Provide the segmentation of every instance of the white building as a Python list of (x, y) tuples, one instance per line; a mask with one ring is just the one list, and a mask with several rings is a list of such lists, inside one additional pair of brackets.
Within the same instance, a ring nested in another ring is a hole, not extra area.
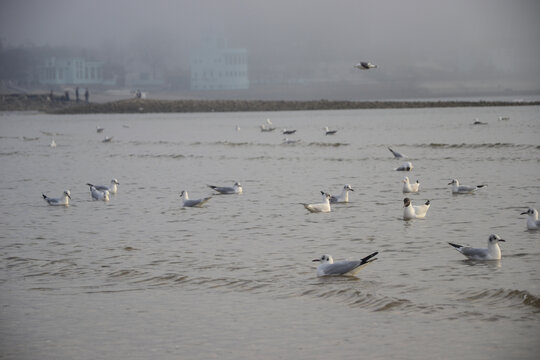
[(41, 84), (57, 85), (74, 84), (78, 85), (103, 84), (103, 62), (93, 61), (86, 61), (85, 59), (77, 57), (69, 58), (54, 58), (54, 57), (47, 60), (43, 66), (38, 67), (38, 79)]
[(217, 37), (211, 37), (205, 39), (202, 47), (193, 51), (191, 58), (191, 90), (229, 90), (248, 89), (249, 85), (247, 56), (247, 50), (239, 48), (228, 48), (225, 40)]

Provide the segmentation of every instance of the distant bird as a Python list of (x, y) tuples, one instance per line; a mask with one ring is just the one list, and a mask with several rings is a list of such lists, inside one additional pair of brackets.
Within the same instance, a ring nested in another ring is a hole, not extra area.
[(475, 125), (487, 125), (487, 123), (485, 122), (479, 121), (479, 119), (477, 118), (475, 118), (472, 124)]
[(49, 146), (52, 148), (56, 148), (57, 146), (57, 145), (54, 139), (53, 138)]
[(99, 126), (96, 126), (96, 132), (99, 133), (103, 132), (104, 130), (104, 128)]
[(393, 154), (395, 158), (404, 158), (407, 157), (403, 154), (396, 151), (395, 151), (389, 147), (388, 146), (388, 150)]
[(109, 196), (109, 192), (108, 190), (100, 191), (102, 190), (97, 190), (93, 185), (89, 185), (91, 194), (93, 200), (108, 201), (110, 200)]
[(114, 137), (110, 136), (112, 137), (106, 136), (103, 140), (102, 142), (104, 143), (111, 142), (113, 138)]
[(337, 133), (337, 130), (329, 130), (329, 128), (327, 127), (324, 128), (325, 132), (325, 135), (333, 135)]
[(239, 125), (237, 123), (236, 127), (236, 131), (240, 131), (241, 129)]
[(362, 70), (368, 70), (373, 68), (377, 68), (378, 66), (373, 64), (369, 62), (361, 62), (357, 64), (352, 67)]
[(526, 211), (521, 213), (521, 215), (525, 214), (529, 214), (527, 221), (527, 229), (532, 230), (536, 230), (540, 228), (540, 224), (539, 215), (537, 210), (533, 208), (530, 208)]
[[(269, 125), (265, 124), (260, 125), (261, 131), (264, 132), (270, 132), (275, 130), (276, 129), (275, 127), (271, 125), (271, 121)], [(266, 120), (269, 121), (269, 119)]]
[(109, 191), (109, 193), (114, 194), (116, 194), (118, 190), (118, 185), (120, 184), (117, 179), (112, 179), (109, 186), (103, 185), (92, 185), (94, 184), (87, 183), (88, 186), (92, 187), (92, 186), (96, 188), (96, 190), (103, 191)]
[(405, 198), (404, 201), (404, 211), (403, 216), (404, 220), (419, 219), (424, 219), (430, 206), (430, 202), (428, 199), (425, 204), (416, 206), (413, 206), (411, 201), (409, 198)]
[(507, 240), (501, 239), (497, 234), (490, 234), (488, 241), (488, 248), (473, 248), (448, 242), (448, 244), (452, 246), (463, 255), (472, 260), (497, 260), (501, 259), (501, 251), (498, 242), (504, 242)]
[(207, 202), (212, 198), (210, 197), (212, 196), (194, 200), (190, 200), (187, 191), (182, 191), (180, 195), (181, 199), (182, 198), (184, 208), (185, 207), (201, 207)]
[(332, 256), (326, 254), (317, 259), (311, 260), (314, 262), (320, 262), (320, 264), (317, 268), (317, 276), (353, 276), (357, 274), (360, 270), (372, 262), (376, 260), (375, 256), (379, 253), (375, 252), (359, 260), (355, 261), (340, 261), (334, 262)]
[(233, 186), (234, 187), (220, 187), (211, 185), (207, 185), (207, 186), (221, 194), (240, 194), (243, 192), (243, 188), (239, 182), (235, 182)]
[(405, 177), (403, 181), (403, 187), (402, 189), (403, 193), (417, 193), (419, 190), (419, 186), (420, 184), (418, 180), (414, 183), (411, 184), (408, 177)]
[(481, 188), (488, 186), (484, 184), (474, 186), (460, 185), (458, 180), (456, 179), (452, 179), (450, 183), (448, 183), (448, 185), (452, 185), (452, 193), (455, 194), (469, 194), (474, 192)]
[(285, 135), (288, 135), (293, 134), (297, 131), (295, 130), (291, 130), (283, 129), (282, 133)]
[(413, 168), (413, 166), (411, 162), (406, 162), (394, 170), (399, 171), (411, 171)]
[(52, 198), (48, 197), (44, 194), (42, 194), (43, 199), (50, 205), (53, 206), (68, 206), (69, 204), (69, 200), (71, 199), (70, 192), (69, 190), (64, 190), (63, 194), (61, 197), (57, 198)]
[(354, 191), (354, 189), (348, 184), (347, 184), (343, 186), (343, 188), (341, 194), (336, 196), (331, 196), (330, 199), (330, 203), (345, 203), (349, 202), (348, 193), (350, 191)]
[(502, 120), (507, 120), (511, 119), (507, 116), (499, 116), (499, 118), (497, 119)]
[(330, 195), (321, 191), (321, 192), (323, 196), (323, 202), (321, 203), (311, 204), (301, 203), (308, 211), (313, 213), (326, 212), (330, 212), (331, 210), (330, 201)]
[(293, 140), (286, 138), (284, 138), (282, 144), (295, 144), (300, 142), (301, 140), (299, 139)]

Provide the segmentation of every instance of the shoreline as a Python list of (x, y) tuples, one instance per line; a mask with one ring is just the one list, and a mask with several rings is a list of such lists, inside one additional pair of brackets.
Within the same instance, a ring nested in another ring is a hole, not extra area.
[(448, 100), (426, 101), (397, 100), (387, 101), (352, 101), (320, 100), (305, 101), (241, 100), (169, 100), (147, 99), (131, 99), (102, 103), (87, 103), (70, 100), (55, 99), (51, 100), (48, 95), (2, 95), (0, 99), (0, 111), (37, 111), (52, 114), (88, 114), (111, 113), (189, 113), (212, 112), (251, 112), (274, 111), (344, 110), (351, 109), (392, 109), (425, 108), (474, 107), (539, 106), (540, 101), (489, 101), (485, 100), (473, 101), (458, 101)]

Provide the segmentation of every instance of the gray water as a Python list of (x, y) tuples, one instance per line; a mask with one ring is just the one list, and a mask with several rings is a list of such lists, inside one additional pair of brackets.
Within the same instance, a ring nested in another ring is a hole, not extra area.
[[(356, 358), (389, 359), (480, 359), (537, 358), (540, 348), (540, 232), (526, 230), (526, 215), (519, 215), (529, 207), (540, 207), (540, 107), (509, 107), (505, 108), (474, 108), (243, 113), (99, 115), (60, 116), (31, 113), (3, 113), (0, 117), (0, 213), (0, 359), (291, 359)], [(338, 260), (359, 258), (379, 250), (378, 260), (353, 277), (318, 278), (313, 260), (326, 252)], [(425, 220), (402, 221), (401, 181), (405, 175), (421, 182), (421, 192), (410, 196), (416, 205), (429, 199), (432, 205)], [(485, 247), (490, 233), (501, 235), (502, 261), (469, 262), (446, 242)], [(331, 214), (310, 214), (299, 203), (320, 202), (320, 190), (338, 194), (344, 184), (351, 184), (350, 203), (335, 205)], [(193, 199), (213, 194), (206, 184), (229, 186), (239, 180), (245, 189), (243, 195), (216, 195), (202, 208), (182, 208), (179, 194), (186, 189)], [(105, 184), (115, 177), (120, 181), (119, 192), (107, 202), (92, 201), (86, 182)], [(448, 182), (455, 177), (465, 184), (488, 184), (474, 195), (452, 195)], [(65, 188), (72, 190), (70, 207), (50, 207), (42, 200), (41, 193), (57, 198)], [(393, 159), (387, 145), (408, 155), (415, 168), (409, 174), (392, 170), (404, 161)], [(298, 129), (290, 138), (302, 140), (298, 145), (283, 145), (279, 128)], [(269, 117), (279, 129), (267, 134), (258, 129)], [(324, 136), (323, 126), (338, 129), (336, 136)], [(489, 124), (480, 126), (470, 125), (475, 117)], [(104, 136), (114, 136), (111, 143), (102, 143)], [(95, 131), (98, 125), (106, 129), (101, 135)], [(54, 137), (58, 147), (48, 147)]]

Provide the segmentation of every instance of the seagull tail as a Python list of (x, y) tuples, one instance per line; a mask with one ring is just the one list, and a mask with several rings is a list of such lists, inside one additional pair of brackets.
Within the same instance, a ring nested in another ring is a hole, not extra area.
[(475, 186), (479, 189), (485, 187), (487, 187), (487, 184), (483, 184), (481, 185), (480, 185)]
[(94, 187), (94, 185), (90, 183), (85, 184), (89, 186), (91, 187)]
[(209, 187), (210, 187), (210, 188), (215, 190), (217, 187), (217, 186), (210, 185), (206, 185)]
[(361, 263), (363, 264), (377, 260), (375, 259), (377, 258), (373, 258), (378, 254), (378, 251), (377, 251), (361, 259)]

